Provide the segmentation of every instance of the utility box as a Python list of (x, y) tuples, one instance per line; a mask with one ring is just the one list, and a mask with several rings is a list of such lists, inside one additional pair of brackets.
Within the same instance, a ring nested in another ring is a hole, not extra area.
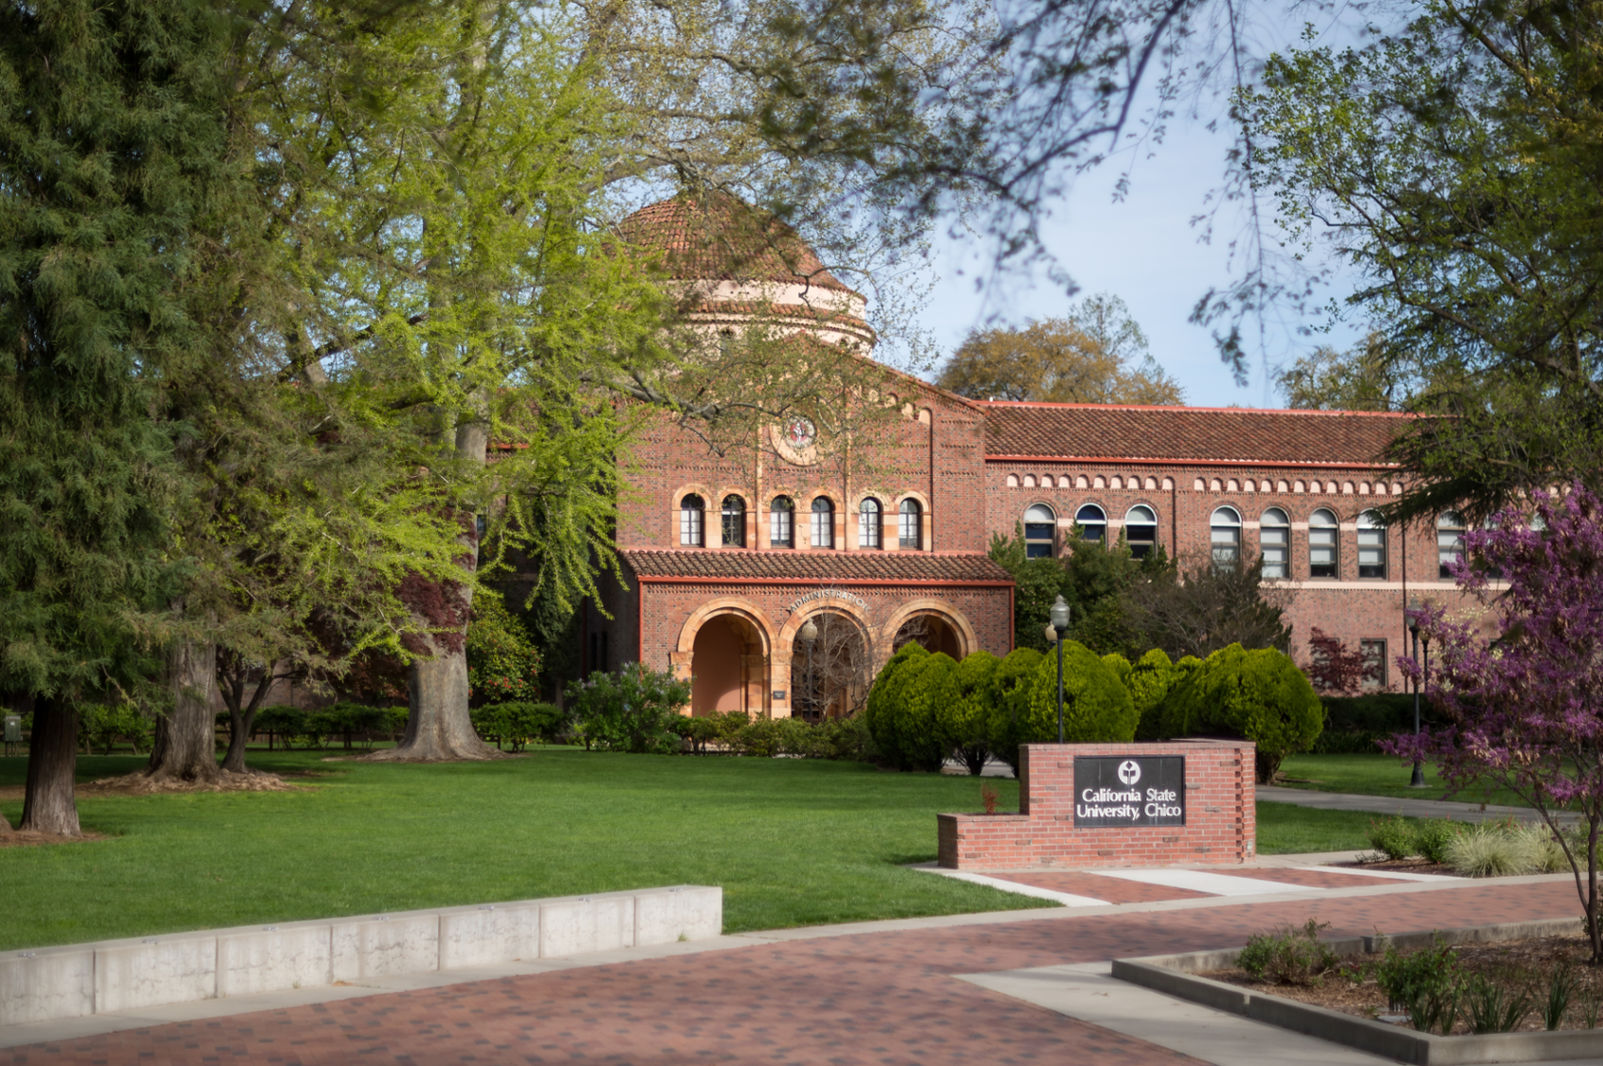
[(22, 727), (20, 715), (9, 714), (4, 717), (3, 724), (3, 736), (6, 754), (13, 754), (15, 749), (22, 744)]

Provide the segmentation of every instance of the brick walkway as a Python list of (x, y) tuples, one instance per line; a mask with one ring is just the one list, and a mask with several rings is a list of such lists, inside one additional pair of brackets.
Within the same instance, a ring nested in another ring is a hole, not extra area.
[(889, 1066), (1052, 1063), (1127, 1066), (1196, 1062), (1184, 1055), (979, 989), (952, 976), (1239, 944), (1247, 934), (1316, 917), (1336, 936), (1579, 915), (1573, 883), (1567, 879), (1531, 884), (1483, 882), (1403, 888), (1377, 894), (1266, 903), (1237, 903), (819, 937), (359, 998), (2, 1050), (0, 1060), (16, 1064), (413, 1063), (669, 1064), (674, 1063), (882, 1064)]

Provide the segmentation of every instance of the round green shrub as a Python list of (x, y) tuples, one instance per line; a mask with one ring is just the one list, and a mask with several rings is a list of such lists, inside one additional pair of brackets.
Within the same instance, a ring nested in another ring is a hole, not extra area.
[(1032, 648), (1017, 648), (999, 662), (991, 678), (986, 736), (987, 746), (992, 754), (1006, 762), (1017, 777), (1022, 725), (1027, 713), (1028, 692), (1035, 668), (1043, 657), (1042, 653)]
[[(1137, 717), (1131, 697), (1112, 668), (1087, 648), (1075, 641), (1064, 641), (1063, 648), (1063, 738), (1066, 743), (1125, 742), (1134, 739)], [(1055, 742), (1057, 738), (1057, 658), (1055, 653), (1044, 656), (1036, 666), (1030, 683), (1027, 714), (1022, 728), (1021, 743)]]
[(1000, 662), (994, 655), (982, 650), (966, 656), (956, 667), (957, 697), (949, 702), (937, 706), (935, 710), (936, 728), (948, 751), (957, 751), (972, 775), (980, 774), (987, 754), (987, 728), (990, 710), (993, 677)]
[(1138, 717), (1136, 739), (1145, 741), (1157, 739), (1161, 734), (1160, 709), (1178, 673), (1167, 654), (1161, 649), (1154, 648), (1141, 656), (1122, 680), (1130, 695)]
[(959, 693), (956, 662), (942, 651), (919, 658), (907, 669), (905, 682), (900, 689), (900, 697), (892, 706), (897, 752), (896, 766), (900, 769), (939, 772), (951, 750), (945, 743), (936, 724), (937, 708), (956, 701)]
[(1102, 662), (1110, 668), (1121, 683), (1125, 683), (1132, 670), (1132, 664), (1121, 654), (1117, 652), (1111, 652), (1101, 656)]
[(1194, 671), (1165, 703), (1165, 722), (1184, 729), (1168, 735), (1223, 735), (1252, 740), (1256, 746), (1256, 772), (1258, 783), (1270, 783), (1285, 755), (1310, 749), (1323, 727), (1323, 706), (1308, 680), (1289, 657), (1275, 649), (1246, 650), (1235, 643), (1211, 654), (1201, 668)]
[(891, 765), (900, 765), (900, 758), (895, 709), (903, 699), (903, 690), (912, 666), (928, 656), (928, 651), (914, 641), (897, 650), (877, 676), (867, 699), (864, 712), (870, 734), (883, 759)]

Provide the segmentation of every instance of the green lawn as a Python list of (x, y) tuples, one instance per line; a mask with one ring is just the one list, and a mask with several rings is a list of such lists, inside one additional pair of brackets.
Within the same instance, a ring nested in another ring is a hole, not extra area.
[[(859, 764), (812, 761), (617, 755), (543, 748), (525, 757), (489, 763), (423, 766), (323, 760), (326, 752), (253, 753), (257, 768), (301, 775), (293, 792), (78, 797), (82, 823), (108, 839), (62, 846), (0, 849), (0, 949), (221, 926), (685, 883), (723, 885), (726, 930), (735, 931), (846, 921), (1040, 906), (1039, 901), (904, 868), (936, 857), (936, 812), (981, 809), (980, 784), (974, 778), (885, 772)], [(1368, 816), (1260, 805), (1259, 842), (1263, 853), (1364, 848)], [(130, 772), (144, 760), (117, 756), (80, 759), (84, 779)], [(0, 788), (23, 783), (24, 759), (0, 758)], [(1002, 809), (1017, 809), (1017, 783), (988, 778), (1000, 792)], [(20, 815), (20, 800), (0, 804), (13, 824)]]
[(1276, 784), (1321, 791), (1436, 800), (1447, 799), (1463, 802), (1501, 804), (1523, 806), (1523, 801), (1505, 790), (1489, 787), (1474, 787), (1451, 794), (1437, 775), (1435, 765), (1428, 763), (1423, 767), (1426, 787), (1417, 789), (1410, 787), (1411, 765), (1385, 754), (1344, 754), (1340, 755), (1293, 755), (1286, 758), (1280, 767), (1283, 778)]

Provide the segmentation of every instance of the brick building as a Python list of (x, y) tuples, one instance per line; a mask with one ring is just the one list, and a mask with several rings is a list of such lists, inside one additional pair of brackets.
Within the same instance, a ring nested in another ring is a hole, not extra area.
[[(1397, 473), (1375, 460), (1404, 416), (1365, 413), (975, 402), (871, 363), (885, 384), (874, 400), (893, 414), (857, 453), (829, 446), (809, 417), (790, 416), (732, 447), (718, 447), (665, 416), (647, 424), (634, 449), (616, 536), (623, 579), (583, 614), (585, 671), (640, 661), (693, 679), (692, 710), (816, 717), (850, 708), (895, 646), (911, 638), (959, 657), (980, 648), (1001, 655), (1011, 649), (1012, 582), (985, 554), (992, 534), (1023, 526), (1030, 554), (1062, 555), (1071, 536), (1125, 540), (1137, 554), (1158, 546), (1179, 557), (1265, 558), (1265, 573), (1288, 593), (1295, 655), (1314, 626), (1364, 649), (1397, 687), (1390, 661), (1406, 649), (1405, 605), (1413, 598), (1454, 594), (1441, 566), (1453, 556), (1462, 523), (1449, 514), (1428, 527), (1381, 528), (1369, 511), (1402, 491)], [(776, 225), (749, 227), (749, 214), (731, 201), (697, 204), (678, 198), (645, 208), (624, 225), (631, 243), (662, 253), (694, 325), (711, 345), (760, 329), (805, 360), (812, 345), (869, 357), (874, 341), (862, 296), (838, 281), (800, 240)]]

